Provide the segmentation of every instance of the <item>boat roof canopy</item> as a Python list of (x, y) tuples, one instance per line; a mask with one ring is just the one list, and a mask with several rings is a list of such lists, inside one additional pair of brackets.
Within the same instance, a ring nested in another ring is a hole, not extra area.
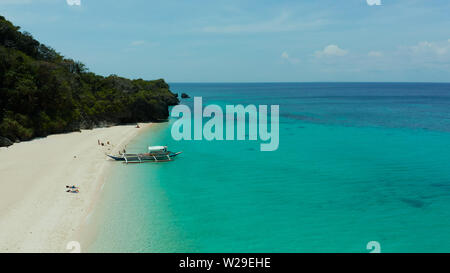
[(148, 149), (150, 152), (153, 151), (163, 151), (167, 149), (167, 146), (149, 146)]

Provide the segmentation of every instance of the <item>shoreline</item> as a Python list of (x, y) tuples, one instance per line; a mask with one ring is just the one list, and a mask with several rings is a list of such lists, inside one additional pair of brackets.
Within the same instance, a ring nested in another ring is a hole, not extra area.
[[(98, 200), (105, 181), (105, 174), (112, 164), (106, 157), (104, 153), (116, 153), (125, 147), (133, 139), (151, 127), (151, 123), (140, 123), (140, 130), (134, 125), (124, 125), (49, 136), (44, 138), (16, 144), (8, 148), (0, 148), (0, 174), (2, 178), (0, 185), (0, 252), (33, 252), (70, 252), (65, 248), (70, 241), (85, 241), (82, 235), (86, 233), (83, 229)], [(77, 185), (80, 189), (79, 193), (66, 193), (66, 185)], [(98, 139), (106, 145), (98, 145)], [(108, 140), (111, 145), (107, 145)]]

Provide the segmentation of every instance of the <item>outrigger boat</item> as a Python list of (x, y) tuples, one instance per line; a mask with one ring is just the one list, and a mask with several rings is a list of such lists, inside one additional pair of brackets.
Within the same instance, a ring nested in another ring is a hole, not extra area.
[(117, 161), (124, 161), (124, 163), (134, 163), (157, 162), (166, 162), (171, 161), (178, 155), (182, 152), (175, 153), (167, 150), (168, 146), (148, 146), (148, 153), (134, 154), (124, 153), (117, 156), (107, 155), (109, 157)]

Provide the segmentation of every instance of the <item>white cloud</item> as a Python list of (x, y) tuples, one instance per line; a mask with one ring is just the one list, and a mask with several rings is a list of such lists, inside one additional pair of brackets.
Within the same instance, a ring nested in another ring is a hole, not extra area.
[(381, 5), (381, 0), (366, 0), (368, 5), (372, 6), (375, 5)]
[(281, 57), (282, 59), (291, 63), (295, 63), (293, 64), (300, 62), (300, 60), (296, 58), (292, 58), (285, 50), (281, 55)]
[(218, 26), (206, 26), (201, 29), (202, 32), (213, 33), (256, 33), (279, 32), (283, 32), (300, 30), (312, 28), (320, 26), (327, 24), (325, 20), (321, 19), (311, 20), (301, 22), (296, 20), (287, 12), (283, 12), (277, 17), (273, 18), (269, 20), (243, 24), (234, 24)]
[(66, 0), (67, 4), (71, 6), (77, 5), (75, 6), (81, 6), (81, 0)]
[(379, 51), (370, 51), (368, 54), (369, 57), (382, 57), (383, 55), (383, 53)]
[(397, 63), (402, 64), (409, 68), (424, 69), (436, 69), (450, 71), (450, 41), (446, 40), (436, 41), (423, 41), (418, 43), (414, 45), (406, 46), (399, 47), (397, 51), (393, 52), (389, 57)]
[(349, 51), (339, 48), (339, 46), (331, 44), (331, 45), (326, 46), (323, 50), (315, 52), (316, 57), (331, 56), (345, 56), (348, 52)]
[(142, 40), (136, 40), (130, 42), (126, 48), (125, 46), (124, 50), (127, 52), (129, 52), (137, 50), (144, 48), (156, 47), (160, 45), (158, 42), (154, 42)]
[(409, 47), (410, 52), (415, 55), (426, 54), (433, 54), (439, 56), (441, 56), (446, 55), (450, 53), (450, 38), (449, 40), (442, 42), (431, 42), (425, 41), (421, 42), (416, 45)]
[(133, 46), (140, 46), (145, 44), (145, 41), (140, 40), (138, 41), (134, 41), (130, 44)]

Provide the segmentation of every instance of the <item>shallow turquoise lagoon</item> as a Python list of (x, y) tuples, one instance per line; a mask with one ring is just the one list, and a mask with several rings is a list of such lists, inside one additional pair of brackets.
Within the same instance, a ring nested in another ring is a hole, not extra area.
[[(99, 233), (89, 251), (102, 252), (365, 252), (368, 241), (379, 241), (382, 252), (450, 252), (450, 105), (450, 84), (326, 83), (257, 83), (251, 84), (171, 84), (173, 91), (203, 97), (204, 104), (280, 104), (280, 146), (276, 152), (260, 152), (260, 141), (173, 141), (170, 131), (174, 120), (156, 125), (129, 144), (128, 151), (144, 151), (147, 145), (168, 145), (172, 151), (184, 151), (175, 162), (152, 164), (128, 165), (117, 163), (110, 174), (94, 217), (100, 222)], [(186, 100), (185, 104), (192, 106), (192, 100)]]

